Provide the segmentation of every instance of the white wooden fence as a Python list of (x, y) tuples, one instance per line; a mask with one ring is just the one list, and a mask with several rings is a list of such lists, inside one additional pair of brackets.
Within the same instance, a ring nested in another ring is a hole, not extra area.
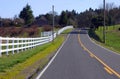
[(65, 30), (66, 30), (74, 27), (72, 26), (67, 26), (59, 30), (57, 34), (59, 35), (60, 34)]
[[(12, 54), (15, 54), (15, 52), (18, 53), (21, 51), (28, 50), (26, 49), (31, 49), (35, 47), (49, 42), (53, 40), (53, 39), (52, 35), (45, 37), (31, 38), (17, 38), (11, 37), (13, 38), (5, 37), (0, 37), (0, 55), (1, 57), (3, 53), (4, 54), (9, 55), (10, 51)], [(58, 35), (61, 33), (65, 30), (71, 28), (73, 28), (73, 26), (67, 26), (63, 28), (58, 31)], [(54, 33), (54, 37), (55, 39), (57, 34), (55, 33)]]
[(52, 31), (48, 31), (44, 32), (41, 32), (41, 36), (46, 37), (46, 36), (50, 36), (52, 33)]

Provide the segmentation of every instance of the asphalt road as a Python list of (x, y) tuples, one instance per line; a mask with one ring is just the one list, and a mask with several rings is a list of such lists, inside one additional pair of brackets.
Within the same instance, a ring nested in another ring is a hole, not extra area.
[[(116, 75), (111, 73), (110, 75), (106, 69), (105, 71), (105, 66), (99, 62), (99, 61), (95, 59), (95, 57), (90, 56), (90, 54), (85, 50), (83, 48), (80, 43), (80, 40), (77, 38), (80, 38), (82, 42), (90, 51), (94, 52), (94, 54), (104, 61), (108, 64), (108, 62), (110, 66), (114, 68), (117, 64), (120, 68), (119, 62), (118, 62), (120, 59), (120, 56), (113, 53), (111, 53), (109, 54), (113, 54), (113, 56), (108, 54), (110, 52), (106, 52), (108, 50), (106, 50), (98, 46), (91, 42), (86, 33), (85, 32), (85, 31), (78, 32), (78, 30), (72, 32), (63, 46), (55, 58), (49, 66), (45, 71), (38, 79), (119, 79)], [(111, 63), (114, 58), (114, 56), (116, 56), (114, 61)], [(101, 53), (101, 52), (105, 52), (107, 53)], [(117, 56), (118, 58), (119, 60), (117, 60)], [(79, 35), (81, 36), (78, 36)], [(107, 58), (108, 57), (110, 58)]]

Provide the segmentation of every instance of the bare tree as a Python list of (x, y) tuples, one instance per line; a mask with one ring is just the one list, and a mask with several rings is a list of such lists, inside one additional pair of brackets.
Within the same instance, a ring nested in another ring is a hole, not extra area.
[(109, 13), (109, 11), (116, 7), (114, 3), (106, 3), (106, 9)]
[[(106, 8), (105, 6), (106, 11), (110, 11), (112, 9), (116, 7), (114, 3), (106, 3)], [(99, 9), (103, 9), (103, 5), (102, 3), (99, 7)]]

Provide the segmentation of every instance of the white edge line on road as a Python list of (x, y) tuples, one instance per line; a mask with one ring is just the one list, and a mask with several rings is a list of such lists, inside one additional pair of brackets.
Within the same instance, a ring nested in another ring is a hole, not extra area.
[(60, 47), (56, 53), (49, 62), (45, 67), (36, 78), (36, 79), (40, 79), (41, 77), (44, 73), (54, 60), (62, 48), (66, 42), (70, 35), (71, 34), (69, 34), (64, 42)]
[(113, 51), (102, 46), (96, 43), (92, 40), (91, 39), (88, 34), (87, 35), (91, 42), (100, 47), (108, 51), (117, 55), (120, 55), (120, 54), (117, 53)]

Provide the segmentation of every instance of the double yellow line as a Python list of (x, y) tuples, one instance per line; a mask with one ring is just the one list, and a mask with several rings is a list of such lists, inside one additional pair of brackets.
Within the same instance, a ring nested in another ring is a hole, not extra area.
[(114, 70), (104, 62), (90, 51), (90, 50), (87, 49), (81, 41), (80, 36), (80, 34), (78, 34), (78, 40), (82, 48), (89, 53), (91, 57), (96, 59), (98, 61), (103, 65), (105, 70), (111, 75), (113, 75), (113, 74), (117, 76), (119, 78), (120, 78), (120, 74)]

